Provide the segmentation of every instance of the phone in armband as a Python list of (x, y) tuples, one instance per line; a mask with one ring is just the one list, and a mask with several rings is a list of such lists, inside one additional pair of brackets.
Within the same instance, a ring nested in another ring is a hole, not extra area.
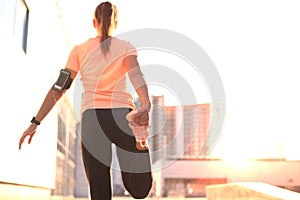
[(60, 72), (59, 76), (57, 80), (53, 86), (52, 88), (55, 90), (60, 92), (64, 90), (64, 89), (68, 89), (70, 86), (72, 82), (71, 76), (71, 72), (65, 69), (61, 69)]

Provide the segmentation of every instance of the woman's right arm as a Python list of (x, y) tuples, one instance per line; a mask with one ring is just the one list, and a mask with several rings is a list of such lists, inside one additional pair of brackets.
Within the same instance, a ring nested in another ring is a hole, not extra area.
[[(66, 89), (60, 92), (51, 88), (50, 88), (40, 108), (35, 117), (35, 121), (36, 120), (39, 122), (41, 122), (47, 115), (52, 109), (56, 103), (62, 96), (65, 93)], [(25, 131), (21, 137), (19, 141), (19, 149), (21, 149), (22, 144), (27, 136), (29, 136), (28, 144), (30, 144), (31, 141), (36, 131), (37, 125), (36, 123), (31, 123), (27, 129)], [(73, 79), (76, 77), (77, 73), (76, 71), (70, 69), (66, 69), (71, 72), (71, 79)]]
[(148, 125), (149, 121), (149, 112), (151, 108), (151, 103), (149, 99), (148, 90), (148, 88), (143, 76), (142, 72), (141, 72), (139, 64), (137, 60), (137, 57), (133, 55), (129, 56), (127, 56), (124, 61), (124, 64), (129, 77), (131, 82), (133, 85), (142, 103), (141, 110), (139, 113), (135, 122), (140, 125)]

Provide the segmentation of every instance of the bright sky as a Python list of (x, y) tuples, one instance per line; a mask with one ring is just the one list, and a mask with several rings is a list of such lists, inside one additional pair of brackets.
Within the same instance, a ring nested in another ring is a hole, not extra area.
[[(223, 156), (248, 157), (282, 156), (282, 152), (292, 159), (296, 156), (295, 152), (300, 150), (295, 143), (300, 131), (299, 124), (300, 100), (299, 88), (300, 82), (298, 70), (300, 64), (299, 56), (300, 52), (300, 29), (299, 24), (300, 14), (298, 10), (300, 4), (296, 1), (240, 1), (236, 0), (224, 1), (179, 1), (169, 0), (161, 1), (157, 0), (149, 1), (131, 0), (133, 1), (111, 1), (117, 5), (119, 12), (119, 22), (116, 34), (140, 28), (163, 28), (181, 33), (198, 43), (207, 53), (215, 64), (218, 70), (224, 85), (226, 98), (226, 119), (222, 134), (227, 136), (222, 139), (222, 145), (226, 150)], [(204, 81), (188, 70), (183, 73), (179, 65), (174, 65), (179, 58), (159, 52), (150, 53), (141, 51), (140, 60), (142, 64), (158, 63), (171, 66), (182, 74), (184, 78), (188, 80), (196, 95), (199, 103), (211, 101)], [(91, 4), (79, 5), (80, 12), (74, 1), (72, 9), (68, 8), (73, 23), (66, 24), (75, 34), (69, 35), (75, 43), (85, 40), (87, 36), (94, 36), (92, 21), (93, 11), (99, 1), (90, 1)], [(163, 90), (158, 90), (159, 86), (153, 86), (149, 93), (166, 94), (166, 104), (176, 103), (176, 95), (164, 88)]]

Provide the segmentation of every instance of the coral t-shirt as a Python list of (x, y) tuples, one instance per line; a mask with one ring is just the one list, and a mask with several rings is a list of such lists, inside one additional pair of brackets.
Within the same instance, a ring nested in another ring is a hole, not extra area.
[(109, 51), (105, 56), (102, 52), (100, 42), (100, 38), (90, 38), (85, 42), (73, 48), (69, 56), (66, 67), (80, 73), (84, 91), (83, 94), (81, 112), (83, 112), (88, 109), (103, 108), (119, 108), (123, 107), (128, 108), (135, 108), (132, 97), (126, 90), (126, 70), (123, 63), (126, 56), (132, 55), (137, 56), (137, 52), (134, 46), (132, 46), (129, 42), (112, 37)]

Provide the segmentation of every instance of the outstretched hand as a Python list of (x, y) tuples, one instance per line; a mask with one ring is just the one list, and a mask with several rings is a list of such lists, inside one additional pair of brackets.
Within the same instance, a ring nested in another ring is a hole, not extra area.
[(21, 137), (19, 141), (19, 151), (21, 148), (22, 144), (27, 136), (29, 136), (28, 143), (29, 144), (30, 144), (33, 137), (36, 131), (37, 125), (33, 123), (26, 129), (26, 130)]

